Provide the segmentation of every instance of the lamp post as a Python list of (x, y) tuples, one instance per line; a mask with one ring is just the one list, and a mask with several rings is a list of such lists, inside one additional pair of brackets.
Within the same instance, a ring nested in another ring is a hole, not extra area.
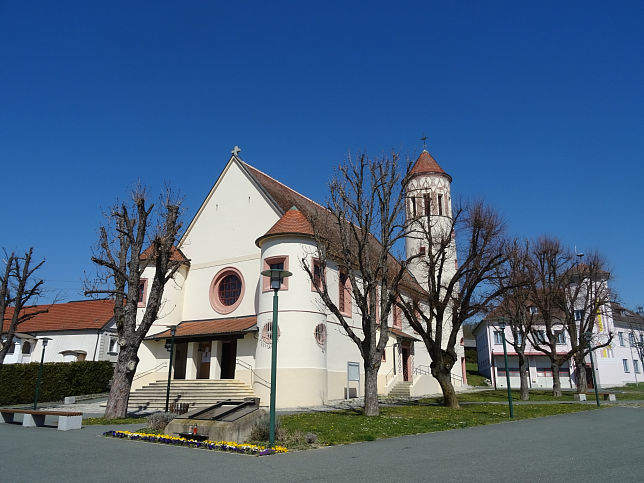
[(275, 439), (275, 412), (276, 390), (276, 373), (277, 351), (278, 319), (278, 292), (281, 286), (283, 279), (292, 275), (291, 272), (281, 269), (270, 269), (261, 272), (262, 275), (270, 278), (270, 288), (274, 291), (273, 302), (272, 339), (271, 350), (272, 348), (271, 363), (271, 376), (270, 399), (269, 428), (269, 447), (273, 447)]
[(41, 382), (44, 360), (45, 353), (45, 349), (49, 340), (53, 339), (45, 337), (40, 339), (43, 345), (40, 364), (39, 366), (35, 390), (34, 399), (33, 409), (36, 410), (37, 408)]
[[(171, 384), (171, 380), (173, 360), (174, 343), (175, 339), (176, 330), (176, 326), (170, 326), (171, 336), (169, 362), (169, 366), (167, 386), (166, 394), (165, 411), (167, 413), (169, 409), (169, 401)], [(166, 349), (168, 348), (166, 343)]]
[(588, 343), (589, 349), (589, 353), (591, 361), (591, 365), (592, 377), (595, 395), (596, 401), (597, 406), (600, 407), (600, 402), (598, 394), (598, 389), (596, 379), (594, 363), (593, 354), (593, 348), (591, 343), (592, 337), (592, 332), (587, 332), (584, 334)]
[(510, 380), (509, 370), (508, 363), (507, 348), (505, 336), (505, 329), (506, 325), (504, 321), (500, 321), (499, 327), (502, 333), (502, 339), (504, 354), (504, 360), (506, 377), (509, 408), (510, 414), (510, 418), (513, 418), (513, 409), (512, 394)]

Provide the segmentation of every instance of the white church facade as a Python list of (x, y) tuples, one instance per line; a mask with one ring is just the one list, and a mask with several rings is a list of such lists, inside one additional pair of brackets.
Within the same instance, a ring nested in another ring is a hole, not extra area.
[[(235, 379), (250, 386), (263, 405), (268, 405), (270, 385), (272, 301), (273, 292), (260, 272), (269, 268), (282, 268), (291, 272), (279, 291), (279, 318), (276, 403), (281, 408), (317, 405), (355, 395), (363, 395), (364, 373), (358, 349), (322, 302), (302, 265), (304, 259), (314, 270), (316, 248), (309, 216), (324, 208), (243, 161), (235, 149), (222, 172), (178, 243), (174, 256), (184, 262), (172, 281), (166, 285), (161, 311), (139, 351), (140, 359), (132, 390), (168, 378), (170, 326), (176, 326), (172, 380)], [(391, 316), (389, 337), (378, 379), (378, 392), (387, 395), (397, 386), (413, 396), (440, 392), (440, 386), (430, 373), (430, 359), (423, 342), (396, 310)], [(447, 217), (451, 214), (450, 178), (424, 150), (415, 165), (408, 216), (426, 209)], [(338, 266), (329, 263), (325, 274), (330, 293), (336, 294), (338, 306), (354, 321), (355, 330), (359, 330), (360, 317), (345, 286), (346, 280)], [(453, 383), (457, 388), (466, 382), (463, 347), (458, 345), (459, 361), (453, 368)], [(144, 311), (147, 282), (153, 276), (150, 268), (143, 273), (140, 317)], [(419, 240), (408, 240), (406, 250), (423, 250)], [(353, 368), (357, 362), (361, 380), (356, 382)]]

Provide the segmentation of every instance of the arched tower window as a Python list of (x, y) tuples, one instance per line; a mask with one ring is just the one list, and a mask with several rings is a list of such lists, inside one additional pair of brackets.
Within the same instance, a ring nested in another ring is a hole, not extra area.
[(423, 197), (424, 199), (424, 204), (425, 216), (430, 217), (431, 215), (431, 196), (428, 192), (426, 195), (425, 193)]

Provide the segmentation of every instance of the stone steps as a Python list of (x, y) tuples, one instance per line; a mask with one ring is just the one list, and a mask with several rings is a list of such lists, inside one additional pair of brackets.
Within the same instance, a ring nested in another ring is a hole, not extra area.
[(413, 382), (409, 381), (403, 381), (396, 384), (388, 394), (389, 397), (399, 398), (410, 397), (410, 388)]
[[(239, 380), (190, 380), (172, 381), (169, 401), (177, 403), (187, 403), (191, 409), (214, 404), (219, 401), (230, 399), (241, 399), (256, 396), (251, 387)], [(148, 412), (155, 411), (161, 411), (165, 409), (165, 405), (167, 386), (167, 381), (157, 381), (132, 392), (129, 397), (128, 408), (130, 412), (144, 411)]]

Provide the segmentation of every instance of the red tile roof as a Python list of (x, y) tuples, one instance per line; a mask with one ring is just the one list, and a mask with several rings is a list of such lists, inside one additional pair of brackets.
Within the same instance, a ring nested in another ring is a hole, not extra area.
[[(244, 332), (251, 332), (256, 324), (257, 316), (249, 316), (247, 317), (240, 317), (220, 319), (195, 320), (191, 321), (184, 321), (177, 325), (175, 337), (183, 337), (234, 334)], [(147, 339), (156, 340), (171, 337), (170, 329), (160, 333), (147, 337)]]
[[(337, 221), (328, 209), (300, 194), (264, 173), (244, 162), (241, 162), (251, 175), (266, 192), (279, 208), (286, 214), (291, 207), (296, 207), (312, 226), (311, 220), (317, 220), (318, 226), (324, 227), (325, 231), (324, 236), (329, 238), (333, 246), (340, 247), (340, 237), (337, 225)], [(402, 281), (406, 287), (414, 291), (422, 294), (426, 293), (410, 273), (406, 272)], [(391, 255), (389, 262), (393, 265), (398, 264)], [(256, 241), (261, 241), (261, 237)]]
[(410, 174), (414, 176), (424, 174), (429, 174), (436, 173), (444, 175), (449, 178), (451, 183), (452, 177), (446, 173), (439, 165), (436, 161), (429, 153), (427, 150), (423, 150), (411, 169)]
[[(176, 261), (189, 264), (189, 260), (178, 247), (173, 246), (171, 250), (171, 255), (170, 259)], [(141, 253), (140, 258), (142, 260), (147, 260), (152, 254), (153, 250), (153, 246), (151, 244), (148, 248)]]
[[(32, 306), (23, 310), (26, 314), (34, 311), (48, 309), (48, 312), (40, 314), (18, 326), (17, 331), (26, 333), (54, 331), (99, 329), (105, 326), (113, 317), (114, 300), (89, 300), (47, 305)], [(13, 308), (8, 308), (5, 314), (5, 320), (3, 326), (3, 331), (8, 330), (10, 319), (13, 313)]]
[(256, 244), (260, 246), (262, 241), (268, 237), (280, 235), (300, 235), (313, 236), (314, 234), (313, 227), (307, 218), (294, 206), (293, 206), (262, 236), (256, 240)]

